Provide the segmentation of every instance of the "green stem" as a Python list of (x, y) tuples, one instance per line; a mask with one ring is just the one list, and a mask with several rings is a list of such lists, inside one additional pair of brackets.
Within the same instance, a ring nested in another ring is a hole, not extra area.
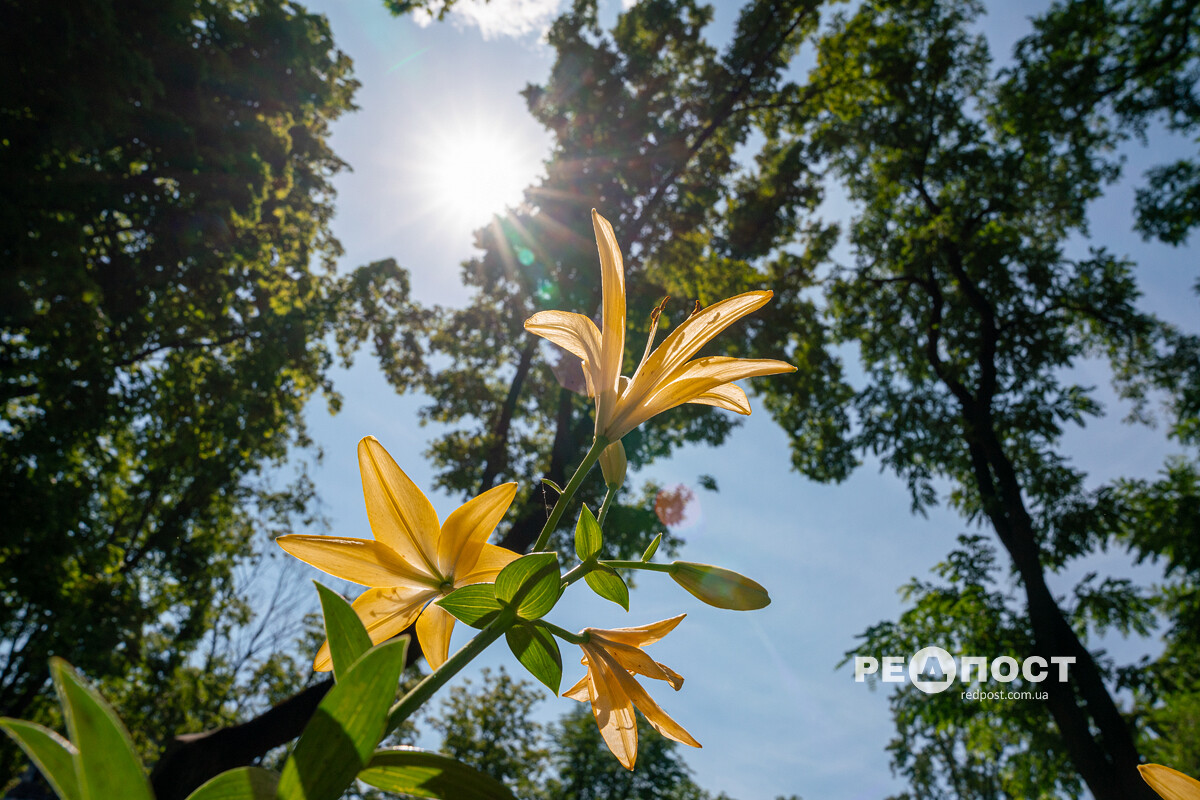
[(668, 573), (672, 572), (672, 564), (667, 564), (636, 561), (627, 561), (613, 560), (598, 562), (604, 565), (616, 569), (637, 569)]
[(578, 489), (587, 473), (598, 460), (601, 454), (609, 442), (602, 437), (597, 436), (594, 440), (591, 447), (571, 479), (558, 498), (544, 526), (532, 548), (531, 552), (543, 551), (548, 544), (551, 533), (556, 528), (573, 496)]
[(465, 666), (505, 632), (515, 620), (515, 612), (511, 609), (507, 609), (495, 619), (437, 669), (427, 676), (392, 707), (389, 713), (387, 731), (392, 731), (428, 700), (447, 682)]
[(603, 529), (610, 506), (617, 492), (615, 488), (610, 487), (607, 491), (601, 506), (597, 522), (599, 527)]
[(578, 645), (584, 644), (590, 640), (590, 634), (586, 632), (579, 634), (574, 634), (564, 629), (544, 620), (539, 620), (540, 624), (556, 636), (570, 643)]

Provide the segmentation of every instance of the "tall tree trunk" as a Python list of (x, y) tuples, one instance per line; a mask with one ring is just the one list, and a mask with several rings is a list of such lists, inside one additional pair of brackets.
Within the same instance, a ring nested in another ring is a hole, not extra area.
[(1140, 758), (1131, 732), (1105, 684), (1100, 669), (1067, 620), (1046, 583), (1036, 533), (1012, 465), (1000, 443), (986, 410), (964, 407), (967, 425), (967, 440), (977, 484), (990, 522), (1013, 562), (1025, 591), (1028, 614), (1034, 637), (1034, 652), (1029, 654), (1047, 659), (1057, 656), (1075, 657), (1068, 669), (1069, 681), (1060, 683), (1055, 669), (1039, 687), (1048, 692), (1047, 704), (1075, 766), (1096, 800), (1159, 800), (1137, 771)]

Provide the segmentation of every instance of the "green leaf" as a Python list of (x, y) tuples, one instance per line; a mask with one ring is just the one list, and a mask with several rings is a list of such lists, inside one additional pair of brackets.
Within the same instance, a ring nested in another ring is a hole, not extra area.
[(332, 660), (335, 679), (339, 680), (350, 665), (371, 647), (370, 637), (358, 616), (348, 602), (340, 595), (319, 583), (314, 581), (319, 595)]
[(367, 768), (357, 775), (362, 782), (384, 791), (424, 798), (435, 798), (442, 800), (516, 800), (508, 788), (495, 779), (443, 754), (406, 747), (376, 751)]
[(643, 562), (649, 562), (657, 551), (662, 539), (662, 533), (659, 533), (650, 544), (642, 555), (640, 560)]
[(560, 690), (562, 671), (562, 658), (555, 638), (548, 630), (536, 623), (520, 622), (506, 631), (506, 639), (511, 651), (520, 663), (538, 680), (549, 688), (557, 696)]
[(578, 519), (575, 534), (575, 546), (577, 557), (584, 562), (594, 558), (599, 554), (602, 544), (602, 534), (601, 529), (596, 519), (585, 504)]
[(556, 491), (559, 495), (563, 495), (563, 490), (553, 481), (547, 478), (542, 478), (541, 482), (549, 486)]
[(518, 598), (517, 615), (524, 619), (537, 619), (547, 613), (556, 603), (560, 592), (561, 582), (557, 552), (540, 552), (526, 555), (508, 564), (497, 576), (495, 587), (496, 598), (503, 603), (511, 604)]
[(485, 628), (499, 613), (503, 607), (496, 598), (494, 584), (480, 583), (461, 587), (435, 602), (463, 623), (476, 628)]
[(589, 587), (598, 595), (619, 605), (627, 611), (629, 598), (628, 589), (623, 579), (612, 569), (603, 565), (598, 565), (597, 569), (585, 574), (585, 580)]
[(22, 749), (46, 779), (61, 800), (80, 800), (80, 789), (78, 784), (74, 756), (77, 748), (56, 732), (36, 723), (8, 718), (0, 718), (0, 726)]
[(187, 800), (274, 800), (280, 778), (279, 774), (269, 770), (257, 767), (239, 767), (219, 774), (203, 784), (188, 796)]
[(386, 730), (389, 709), (395, 697), (400, 674), (404, 666), (408, 639), (404, 638), (376, 646), (359, 658), (324, 697), (284, 766), (277, 791), (278, 800), (335, 800), (350, 786), (359, 770), (365, 767)]
[(71, 741), (75, 745), (74, 761), (80, 796), (85, 800), (107, 800), (114, 797), (123, 800), (152, 800), (153, 796), (150, 785), (127, 731), (111, 708), (96, 691), (85, 685), (72, 666), (60, 658), (53, 658), (50, 663), (51, 673), (64, 712)]

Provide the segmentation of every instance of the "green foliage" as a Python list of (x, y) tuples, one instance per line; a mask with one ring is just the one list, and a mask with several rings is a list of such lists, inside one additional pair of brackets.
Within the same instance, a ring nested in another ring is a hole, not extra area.
[(314, 582), (319, 594), (335, 677), (341, 678), (351, 665), (371, 647), (371, 640), (363, 624), (349, 602), (336, 593), (319, 583)]
[[(737, 40), (722, 54), (703, 36), (713, 12), (693, 0), (649, 0), (624, 11), (609, 32), (599, 28), (595, 2), (575, 2), (547, 34), (557, 58), (547, 81), (524, 91), (531, 114), (555, 136), (545, 181), (527, 191), (527, 203), (477, 232), (482, 255), (464, 265), (463, 281), (475, 293), (466, 309), (432, 310), (415, 325), (397, 318), (396, 325), (417, 337), (429, 359), (427, 372), (388, 370), (389, 381), (400, 391), (421, 390), (431, 399), (422, 416), (450, 427), (430, 448), (442, 488), (472, 496), (502, 480), (515, 480), (523, 487), (512, 524), (503, 532), (503, 545), (522, 551), (532, 543), (546, 518), (547, 497), (539, 482), (563, 486), (590, 443), (595, 428), (578, 361), (524, 333), (523, 323), (531, 314), (549, 307), (594, 312), (600, 301), (599, 269), (589, 211), (594, 206), (613, 223), (625, 257), (630, 332), (626, 355), (627, 374), (641, 356), (652, 310), (666, 293), (674, 297), (665, 316), (680, 321), (696, 301), (708, 304), (731, 292), (763, 287), (770, 281), (757, 262), (794, 237), (796, 209), (816, 204), (818, 194), (796, 150), (780, 150), (740, 173), (733, 152), (750, 140), (752, 108), (771, 99), (790, 56), (818, 20), (817, 3), (753, 2), (739, 14)], [(629, 463), (636, 469), (688, 442), (721, 443), (735, 424), (728, 414), (694, 404), (655, 418), (623, 439)], [(664, 527), (653, 515), (651, 491), (622, 491), (608, 515), (604, 546), (607, 558), (635, 558)], [(722, 353), (746, 354), (758, 331), (753, 323), (721, 339)], [(589, 480), (579, 497), (593, 509), (599, 506), (604, 486)], [(796, 295), (780, 319), (804, 318), (808, 305)], [(571, 530), (565, 524), (551, 544), (565, 554), (571, 552)], [(424, 3), (392, 4), (397, 13), (428, 8)], [(722, 217), (725, 208), (737, 208), (728, 226)]]
[(484, 669), (480, 689), (473, 693), (470, 680), (452, 688), (429, 723), (443, 736), (440, 749), (457, 760), (505, 784), (523, 799), (532, 797), (544, 765), (546, 752), (541, 742), (542, 726), (530, 719), (530, 711), (543, 695), (531, 689), (527, 681), (512, 679), (502, 667), (497, 674)]
[[(850, 464), (845, 451), (873, 454), (908, 485), (914, 512), (947, 500), (971, 524), (990, 526), (1007, 552), (1025, 599), (1023, 616), (985, 602), (976, 612), (1007, 637), (982, 653), (1072, 652), (1079, 660), (1065, 695), (1010, 720), (1003, 711), (928, 700), (931, 717), (901, 691), (892, 707), (900, 735), (892, 754), (918, 797), (955, 791), (963, 797), (1071, 792), (1068, 769), (1077, 770), (1097, 797), (1146, 796), (1134, 767), (1140, 758), (1110, 688), (1113, 674), (1083, 646), (1090, 627), (1146, 633), (1152, 608), (1141, 588), (1109, 578), (1082, 584), (1068, 608), (1048, 588), (1045, 575), (1109, 544), (1118, 531), (1113, 489), (1092, 491), (1062, 449), (1063, 433), (1102, 412), (1089, 387), (1075, 383), (1070, 369), (1088, 357), (1106, 356), (1133, 397), (1151, 386), (1176, 390), (1177, 433), (1188, 431), (1195, 343), (1139, 309), (1134, 264), (1099, 247), (1068, 255), (1068, 240), (1087, 236), (1087, 207), (1121, 172), (1115, 146), (1150, 115), (1164, 109), (1186, 130), (1194, 118), (1195, 51), (1186, 33), (1195, 4), (1067, 2), (1056, 5), (1021, 46), (1016, 68), (997, 74), (977, 24), (982, 4), (968, 0), (908, 0), (865, 3), (833, 17), (817, 43), (817, 65), (779, 120), (779, 130), (803, 141), (855, 205), (847, 230), (851, 258), (839, 258), (821, 287), (824, 313), (810, 340), (836, 359), (839, 346), (854, 346), (864, 379), (854, 388), (821, 362), (798, 357), (795, 379), (767, 383), (768, 403), (791, 432), (796, 466), (815, 478), (839, 477)], [(844, 399), (845, 424), (833, 430), (843, 446), (827, 447), (826, 429), (791, 429), (789, 414), (811, 392)], [(973, 622), (946, 609), (946, 641), (969, 636)], [(768, 319), (761, 341), (770, 349), (787, 341), (790, 331)], [(930, 587), (909, 587), (926, 606), (938, 597)], [(1045, 736), (1049, 708), (1059, 738)], [(1180, 47), (1151, 55), (1163, 41)], [(1174, 527), (1166, 536), (1177, 541), (1186, 531)]]
[[(955, 683), (943, 692), (928, 695), (908, 683), (898, 688), (889, 699), (897, 733), (888, 746), (894, 770), (908, 781), (910, 789), (894, 800), (930, 797), (1001, 798), (1082, 797), (1081, 786), (1045, 704), (1036, 700), (962, 700), (961, 692), (1043, 692), (1041, 684), (999, 683), (989, 677), (985, 682)], [(959, 547), (934, 569), (938, 581), (912, 580), (900, 590), (907, 606), (896, 622), (883, 622), (868, 629), (851, 655), (881, 656), (915, 652), (933, 642), (955, 655), (1022, 658), (1032, 645), (1025, 612), (1018, 600), (996, 585), (997, 571), (995, 551), (982, 536), (959, 536)]]
[(616, 797), (637, 800), (730, 800), (723, 795), (715, 798), (694, 783), (675, 743), (658, 734), (638, 715), (639, 751), (636, 771), (628, 772), (613, 756), (604, 743), (590, 711), (580, 706), (548, 729), (530, 719), (533, 708), (542, 696), (530, 690), (527, 682), (510, 678), (502, 668), (497, 675), (484, 669), (482, 686), (475, 692), (468, 686), (454, 687), (431, 724), (444, 735), (441, 750), (506, 784), (523, 800), (609, 800)]
[(497, 617), (504, 607), (496, 597), (494, 584), (471, 584), (455, 590), (435, 602), (465, 624), (480, 629), (484, 628)]
[[(96, 691), (85, 685), (73, 668), (60, 659), (51, 662), (51, 671), (66, 721), (70, 739), (74, 747), (73, 759), (81, 798), (123, 797), (132, 800), (152, 800), (153, 796), (148, 780), (127, 731), (111, 708)], [(60, 778), (57, 782), (62, 785), (68, 782)]]
[(557, 642), (553, 634), (541, 625), (522, 621), (506, 631), (506, 640), (512, 653), (523, 666), (538, 680), (549, 688), (555, 695), (559, 695), (562, 672), (562, 658)]
[(603, 539), (600, 527), (595, 517), (585, 504), (581, 509), (575, 531), (575, 553), (581, 562), (586, 562), (598, 555), (602, 547)]
[(74, 760), (76, 747), (52, 730), (38, 724), (4, 717), (0, 722), (0, 728), (17, 742), (56, 794), (62, 800), (80, 800), (81, 796)]
[(376, 646), (357, 659), (321, 701), (282, 770), (277, 796), (279, 800), (334, 800), (342, 796), (360, 770), (366, 767), (386, 731), (389, 709), (395, 697), (400, 675), (404, 667), (408, 638), (402, 638)]
[(629, 611), (629, 593), (625, 582), (615, 570), (604, 565), (598, 565), (596, 569), (587, 573), (584, 578), (588, 586), (598, 595), (613, 602), (622, 607), (625, 611)]
[(512, 800), (513, 795), (505, 786), (489, 776), (472, 769), (450, 757), (414, 748), (397, 748), (377, 751), (368, 765), (358, 776), (364, 783), (392, 793), (443, 800)]
[[(1193, 34), (1200, 21), (1200, 10), (1192, 3), (1175, 0), (1060, 0), (1035, 21), (1035, 32), (1018, 43), (1010, 97), (1017, 113), (1015, 122), (1044, 142), (1089, 140), (1098, 145), (1133, 136), (1144, 139), (1150, 123), (1162, 124), (1169, 131), (1194, 138), (1200, 127), (1200, 48)], [(1200, 223), (1200, 167), (1194, 157), (1150, 168), (1136, 196), (1136, 230), (1174, 245), (1184, 243), (1191, 229)]]
[(406, 301), (407, 281), (393, 262), (380, 262), (341, 279), (332, 270), (340, 249), (327, 228), (333, 212), (331, 177), (344, 166), (326, 144), (329, 123), (349, 109), (356, 84), (323, 19), (286, 2), (73, 2), (30, 4), (5, 1), (1, 54), (11, 79), (0, 94), (0, 165), (8, 188), (0, 202), (0, 484), (7, 529), (0, 552), (0, 713), (49, 718), (47, 658), (58, 653), (104, 684), (144, 738), (138, 746), (149, 754), (180, 722), (200, 726), (230, 718), (230, 691), (246, 677), (232, 661), (202, 671), (192, 654), (217, 625), (250, 619), (234, 571), (268, 538), (314, 522), (311, 485), (302, 470), (289, 486), (273, 486), (265, 471), (307, 443), (301, 413), (339, 351), (345, 356)]
[(187, 800), (275, 800), (280, 775), (271, 771), (257, 767), (242, 767), (223, 772), (203, 784), (194, 792), (188, 796)]
[(604, 744), (590, 710), (582, 707), (562, 717), (552, 732), (553, 746), (549, 761), (557, 774), (547, 781), (540, 797), (558, 800), (606, 800), (611, 797), (629, 800), (708, 800), (712, 797), (693, 781), (676, 743), (658, 734), (641, 715), (637, 715), (639, 742), (637, 764), (635, 771), (626, 770), (612, 755)]
[(559, 571), (558, 554), (554, 552), (539, 552), (526, 555), (505, 566), (495, 578), (495, 595), (497, 600), (506, 606), (515, 604), (517, 614), (521, 619), (532, 620), (537, 619), (549, 612), (558, 600), (561, 590), (561, 575)]

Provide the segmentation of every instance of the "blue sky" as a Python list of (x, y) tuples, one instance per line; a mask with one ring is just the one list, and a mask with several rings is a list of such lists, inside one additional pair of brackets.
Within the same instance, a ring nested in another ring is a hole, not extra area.
[[(757, 411), (720, 450), (690, 446), (632, 478), (696, 487), (700, 513), (680, 534), (687, 539), (682, 558), (737, 568), (768, 587), (774, 602), (760, 613), (727, 612), (702, 606), (669, 581), (644, 577), (632, 597), (630, 614), (579, 589), (550, 618), (564, 628), (633, 626), (688, 611), (688, 620), (649, 652), (688, 680), (680, 693), (653, 691), (659, 703), (705, 745), (685, 754), (701, 786), (745, 800), (795, 794), (829, 800), (880, 798), (901, 788), (890, 774), (885, 746), (893, 733), (885, 692), (854, 683), (848, 668), (834, 669), (861, 630), (900, 611), (896, 588), (914, 575), (922, 576), (949, 551), (966, 525), (945, 510), (913, 518), (904, 486), (870, 460), (849, 480), (837, 486), (818, 485), (790, 471), (785, 439), (767, 415)], [(355, 62), (360, 110), (334, 125), (332, 146), (355, 170), (339, 177), (335, 232), (346, 248), (342, 269), (392, 256), (411, 272), (414, 296), (423, 303), (462, 304), (467, 296), (459, 281), (459, 263), (473, 253), (471, 231), (487, 220), (445, 203), (446, 192), (491, 193), (514, 202), (536, 174), (550, 141), (526, 113), (519, 89), (545, 78), (553, 57), (538, 35), (554, 14), (554, 0), (499, 0), (485, 13), (453, 13), (443, 22), (423, 25), (389, 16), (379, 0), (320, 0), (307, 6), (330, 17), (336, 42)], [(334, 534), (369, 536), (355, 459), (356, 441), (375, 434), (419, 486), (431, 487), (431, 471), (422, 453), (435, 432), (415, 420), (424, 397), (394, 395), (364, 352), (354, 368), (335, 375), (345, 408), (332, 418), (320, 398), (308, 410), (312, 432), (326, 457), (314, 473)], [(1181, 324), (1195, 326), (1194, 253), (1142, 243), (1130, 229), (1131, 187), (1122, 185), (1097, 204), (1092, 216), (1099, 242), (1140, 262), (1146, 306)], [(1154, 474), (1168, 451), (1160, 431), (1124, 425), (1099, 364), (1079, 367), (1109, 408), (1109, 419), (1067, 435), (1064, 449), (1098, 479)], [(451, 163), (473, 157), (461, 149), (486, 138), (509, 149), (498, 187), (485, 186), (480, 175), (454, 176)], [(995, 53), (1006, 53), (1041, 3), (1007, 4), (984, 22)], [(1125, 555), (1111, 552), (1087, 566), (1130, 575)], [(550, 699), (537, 712), (548, 721), (571, 708), (572, 700)], [(502, 648), (494, 648), (480, 663), (522, 670)], [(713, 37), (730, 28), (737, 6), (719, 5)], [(577, 656), (564, 650), (566, 687), (580, 676)], [(1143, 151), (1130, 151), (1129, 173), (1137, 176), (1152, 159)], [(461, 501), (429, 492), (443, 519)], [(1140, 652), (1150, 645), (1115, 641), (1105, 643), (1116, 654)], [(696, 479), (704, 473), (716, 477), (720, 493), (699, 490)], [(614, 18), (619, 6), (602, 4), (605, 20)], [(1055, 578), (1062, 591), (1079, 572)], [(466, 641), (460, 629), (453, 646)]]

